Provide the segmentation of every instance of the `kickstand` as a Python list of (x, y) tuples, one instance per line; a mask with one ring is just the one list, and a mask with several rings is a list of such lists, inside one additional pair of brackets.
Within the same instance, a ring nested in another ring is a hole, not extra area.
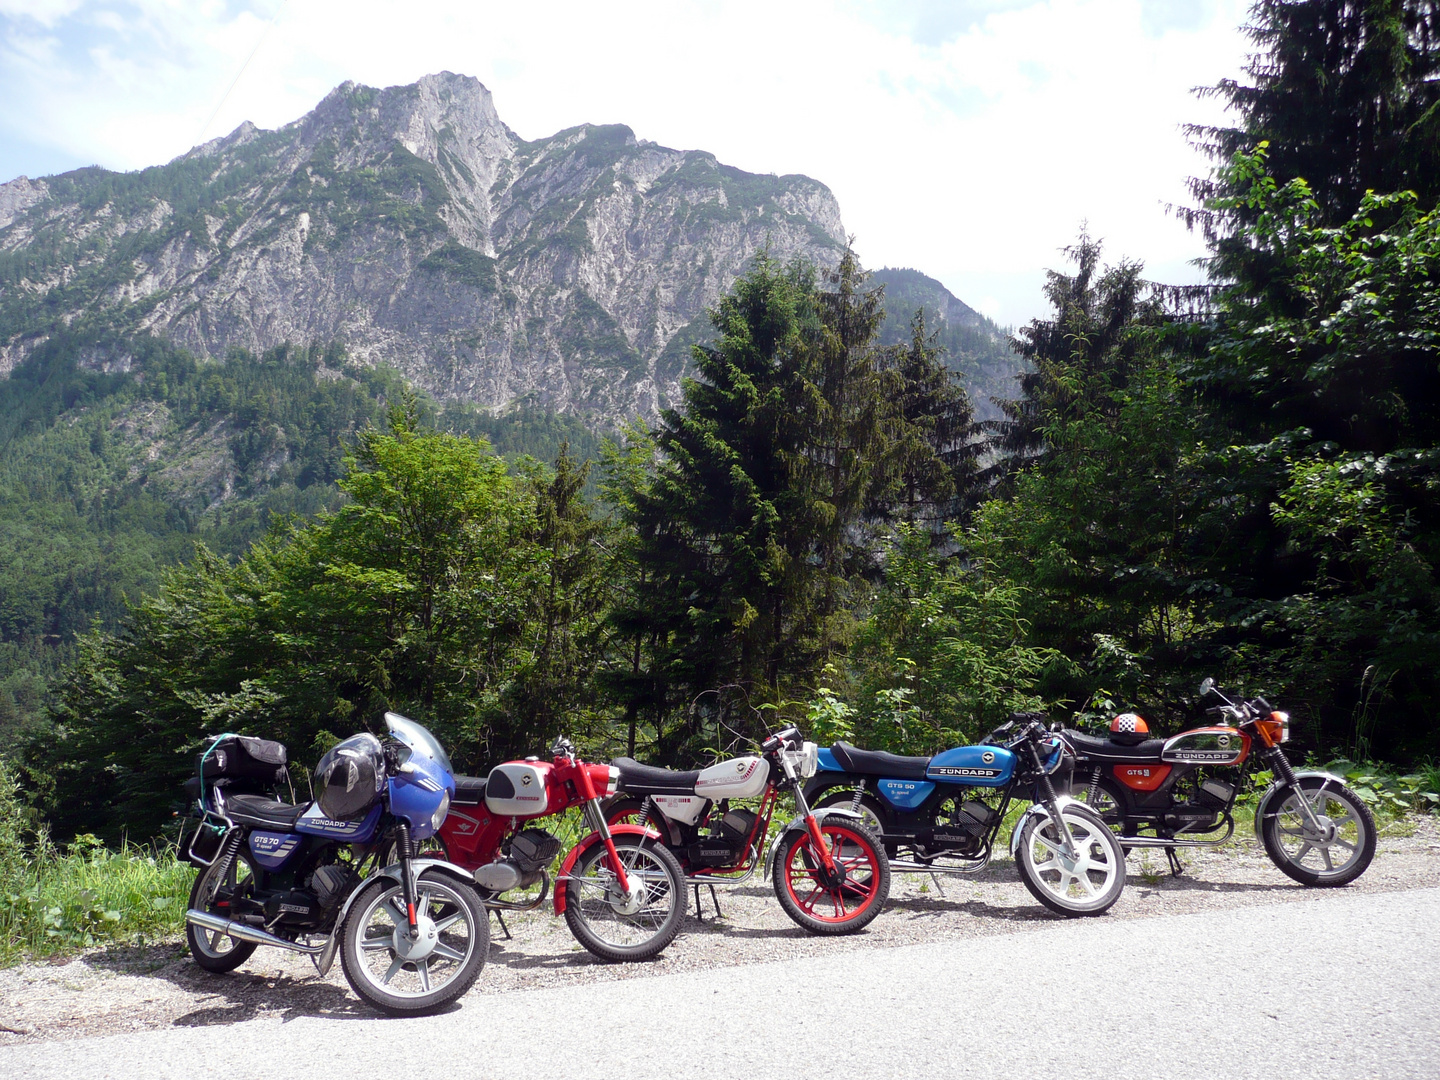
[[(695, 883), (694, 885), (697, 919), (703, 920), (703, 907), (701, 902), (700, 883)], [(724, 918), (718, 903), (718, 897), (715, 891), (714, 885), (707, 883), (715, 910), (716, 918)]]
[(1172, 875), (1177, 877), (1182, 875), (1183, 871), (1183, 866), (1180, 861), (1176, 852), (1173, 848), (1166, 848), (1167, 855), (1171, 869)]
[(492, 909), (492, 913), (498, 921), (501, 928), (505, 935), (506, 940), (511, 940), (512, 938), (501, 912), (499, 909)]
[(930, 875), (939, 895), (942, 897), (946, 896), (944, 890), (937, 876), (933, 871)]

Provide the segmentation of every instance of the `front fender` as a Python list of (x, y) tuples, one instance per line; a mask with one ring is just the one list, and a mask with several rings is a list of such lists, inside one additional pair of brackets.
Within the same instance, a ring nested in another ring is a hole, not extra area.
[[(553, 898), (555, 914), (560, 915), (564, 913), (566, 907), (568, 883), (575, 864), (580, 856), (596, 844), (603, 842), (598, 832), (592, 832), (576, 844), (567, 855), (557, 876)], [(608, 827), (612, 837), (617, 836), (632, 835), (650, 838), (659, 842), (659, 834), (654, 830), (630, 824), (622, 824)]]
[[(1254, 818), (1254, 827), (1257, 838), (1261, 837), (1262, 826), (1271, 803), (1280, 792), (1290, 786), (1282, 781), (1276, 781), (1271, 784), (1262, 795), (1256, 807)], [(1308, 778), (1320, 778), (1341, 788), (1345, 787), (1344, 779), (1332, 773), (1319, 770), (1303, 770), (1294, 772), (1297, 780)]]
[[(324, 977), (329, 971), (339, 944), (341, 929), (354, 902), (364, 888), (379, 879), (388, 878), (401, 882), (401, 866), (397, 863), (382, 866), (354, 888), (343, 904), (334, 922), (330, 936), (322, 952), (315, 961), (320, 977)], [(412, 860), (411, 864), (417, 881), (428, 871), (438, 868), (468, 883), (474, 884), (474, 878), (470, 871), (445, 860), (427, 858)]]
[[(804, 815), (797, 815), (785, 824), (778, 832), (767, 850), (764, 863), (763, 874), (767, 879), (771, 874), (775, 857), (785, 836), (792, 831), (802, 831), (806, 829), (805, 819)], [(835, 817), (851, 819), (862, 825), (865, 824), (863, 815), (843, 808), (835, 807), (812, 811), (817, 821), (822, 821), (829, 817)]]
[[(1030, 818), (1036, 816), (1048, 816), (1048, 811), (1043, 803), (1033, 803), (1020, 817), (1012, 830), (1009, 847), (1011, 857), (1014, 858), (1018, 850), (1021, 835)], [(1068, 795), (1061, 795), (1056, 798), (1057, 807), (1062, 811), (1068, 806), (1077, 804), (1093, 814), (1095, 810), (1087, 804)]]

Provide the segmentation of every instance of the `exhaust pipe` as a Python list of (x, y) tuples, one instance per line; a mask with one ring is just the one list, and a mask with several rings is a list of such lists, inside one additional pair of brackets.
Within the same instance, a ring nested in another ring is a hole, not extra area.
[(235, 922), (197, 909), (188, 909), (185, 916), (186, 922), (208, 931), (216, 931), (241, 941), (271, 946), (312, 956), (320, 955), (325, 949), (325, 945), (304, 945), (281, 938), (257, 927)]

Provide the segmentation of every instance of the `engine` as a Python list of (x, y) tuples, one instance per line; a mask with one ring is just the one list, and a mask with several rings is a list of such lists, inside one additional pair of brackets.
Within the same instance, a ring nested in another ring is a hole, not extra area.
[(922, 830), (916, 835), (915, 848), (922, 857), (933, 857), (940, 854), (974, 855), (979, 852), (984, 839), (996, 823), (999, 815), (997, 810), (980, 800), (966, 800), (951, 811), (948, 822), (938, 823), (931, 828)]
[(528, 828), (516, 834), (502, 853), (502, 858), (478, 868), (473, 875), (478, 885), (496, 894), (517, 888), (524, 888), (539, 881), (545, 868), (551, 863), (561, 848), (561, 841), (545, 830), (537, 828)]
[(685, 851), (687, 861), (692, 867), (717, 867), (733, 865), (740, 862), (744, 857), (746, 844), (758, 816), (746, 808), (729, 809), (717, 820), (711, 819), (709, 831), (701, 835), (697, 842), (688, 845)]

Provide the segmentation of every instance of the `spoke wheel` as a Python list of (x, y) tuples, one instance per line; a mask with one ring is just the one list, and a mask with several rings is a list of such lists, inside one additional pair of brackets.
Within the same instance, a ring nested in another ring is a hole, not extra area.
[[(222, 879), (218, 874), (218, 860), (198, 875), (190, 894), (188, 907), (231, 919), (231, 898), (237, 895), (252, 892), (255, 886), (256, 872), (248, 852), (243, 847), (230, 863)], [(197, 964), (206, 971), (221, 973), (232, 971), (246, 961), (258, 947), (256, 943), (239, 941), (220, 932), (208, 930), (187, 923), (186, 930), (187, 945)]]
[[(1305, 885), (1327, 887), (1346, 885), (1367, 870), (1376, 850), (1376, 827), (1369, 809), (1345, 785), (1319, 777), (1301, 777), (1297, 786), (1277, 795), (1262, 823), (1261, 838), (1268, 855), (1285, 874)], [(1320, 823), (1318, 832), (1299, 802), (1302, 796)]]
[(605, 844), (596, 842), (579, 856), (567, 881), (565, 919), (575, 937), (592, 954), (609, 961), (647, 960), (662, 951), (677, 935), (686, 910), (683, 871), (673, 855), (655, 840), (626, 834), (612, 839), (632, 890), (627, 894), (621, 888)]
[(890, 864), (874, 832), (854, 821), (830, 820), (820, 822), (819, 830), (832, 860), (842, 875), (838, 881), (828, 878), (808, 830), (792, 830), (783, 837), (773, 870), (773, 884), (782, 907), (795, 922), (813, 933), (833, 935), (857, 932), (878, 916), (888, 897), (890, 885)]
[(1118, 839), (1096, 812), (1088, 807), (1071, 803), (1060, 813), (1071, 834), (1075, 855), (1068, 855), (1058, 829), (1047, 813), (1034, 816), (1025, 821), (1016, 853), (1017, 868), (1024, 883), (1033, 896), (1049, 909), (1065, 916), (1097, 915), (1106, 911), (1118, 900), (1125, 883), (1125, 860)]
[(356, 899), (342, 929), (341, 961), (348, 982), (358, 995), (378, 1009), (391, 1015), (420, 1015), (436, 1011), (465, 993), (477, 978), (488, 956), (489, 938), (488, 914), (474, 888), (447, 875), (434, 872), (424, 875), (417, 884), (417, 936), (411, 938), (401, 884), (389, 876), (368, 885)]

